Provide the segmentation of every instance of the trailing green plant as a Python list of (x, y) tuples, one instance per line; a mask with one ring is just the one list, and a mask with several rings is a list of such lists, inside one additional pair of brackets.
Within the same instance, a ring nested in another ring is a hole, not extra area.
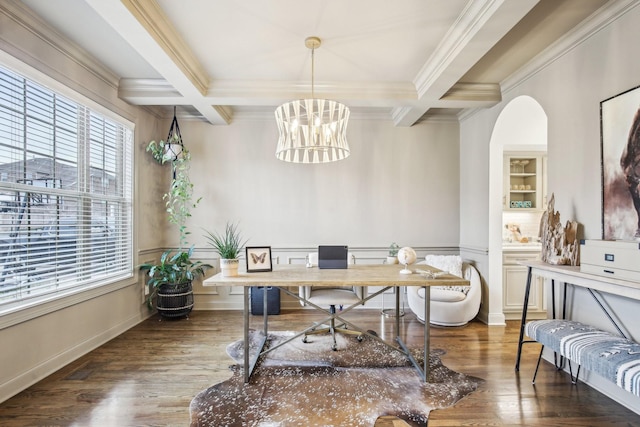
[(205, 230), (205, 237), (209, 243), (219, 254), (222, 259), (235, 259), (239, 258), (241, 248), (246, 244), (247, 240), (242, 241), (241, 233), (237, 229), (237, 225), (227, 223), (226, 225), (224, 234), (219, 233), (215, 233)]
[(400, 248), (399, 245), (394, 242), (390, 245), (388, 255), (392, 257), (395, 256), (397, 256), (397, 254)]
[(182, 156), (172, 162), (174, 175), (169, 192), (165, 193), (163, 197), (169, 222), (178, 226), (180, 239), (180, 248), (186, 247), (187, 241), (187, 236), (191, 233), (187, 231), (186, 224), (187, 219), (191, 217), (191, 209), (196, 208), (201, 199), (201, 197), (192, 202), (194, 184), (190, 180), (189, 175), (191, 155), (186, 149), (183, 150)]
[(191, 216), (191, 209), (196, 208), (201, 200), (201, 197), (193, 201), (193, 190), (194, 186), (190, 179), (189, 173), (190, 169), (191, 154), (184, 146), (180, 155), (176, 160), (167, 156), (165, 147), (167, 143), (161, 139), (159, 142), (151, 141), (147, 146), (146, 150), (151, 153), (153, 157), (158, 163), (163, 164), (170, 161), (172, 167), (173, 177), (169, 191), (163, 195), (163, 198), (169, 222), (177, 226), (179, 233), (179, 248), (181, 249), (187, 246), (187, 238), (190, 233), (187, 229), (186, 224), (187, 219)]
[(204, 276), (205, 271), (212, 266), (201, 261), (195, 261), (191, 260), (194, 248), (193, 246), (186, 251), (178, 250), (174, 254), (172, 249), (163, 252), (158, 263), (147, 263), (140, 265), (139, 269), (146, 272), (149, 277), (147, 283), (150, 291), (147, 300), (148, 307), (153, 308), (153, 301), (160, 287), (164, 285), (175, 286), (190, 282)]
[[(172, 161), (172, 156), (167, 150), (167, 146), (170, 144), (176, 144), (180, 142), (179, 137), (175, 134), (173, 134), (169, 141), (165, 142), (163, 139), (157, 142), (153, 140), (149, 142), (146, 148), (146, 151), (151, 153), (153, 158), (160, 164)], [(182, 147), (183, 151), (186, 147)]]
[(166, 156), (165, 143), (162, 139), (158, 142), (152, 139), (146, 147), (146, 151), (151, 153), (153, 158), (160, 164), (164, 164), (167, 160)]

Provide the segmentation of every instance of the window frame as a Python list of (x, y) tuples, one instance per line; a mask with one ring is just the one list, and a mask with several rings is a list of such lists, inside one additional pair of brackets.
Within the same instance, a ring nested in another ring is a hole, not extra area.
[[(127, 266), (126, 272), (123, 267), (119, 272), (105, 279), (91, 279), (84, 284), (65, 287), (37, 297), (24, 299), (21, 303), (0, 304), (0, 328), (14, 324), (100, 296), (128, 286), (135, 282), (134, 265), (135, 207), (134, 186), (135, 164), (134, 153), (135, 125), (123, 117), (91, 100), (23, 63), (16, 66), (16, 60), (7, 60), (7, 55), (0, 53), (0, 68), (14, 74), (74, 103), (83, 108), (88, 116), (97, 115), (106, 121), (113, 122), (122, 127), (128, 134), (123, 143), (126, 147), (122, 154), (127, 160), (123, 195), (127, 218), (129, 235), (120, 251), (126, 258), (123, 265)], [(89, 202), (101, 199), (91, 194), (92, 183), (90, 178), (86, 183), (86, 192), (77, 192)], [(89, 150), (91, 146), (91, 138), (87, 136), (82, 144)], [(91, 168), (91, 162), (87, 161), (85, 175)], [(87, 226), (86, 221), (76, 227)], [(53, 189), (54, 193), (61, 191)]]

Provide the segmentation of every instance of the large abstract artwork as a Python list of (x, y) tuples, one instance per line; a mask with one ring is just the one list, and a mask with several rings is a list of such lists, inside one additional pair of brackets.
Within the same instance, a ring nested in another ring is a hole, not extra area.
[(630, 240), (640, 240), (640, 86), (605, 100), (600, 104), (601, 122), (602, 168), (603, 214), (603, 239)]

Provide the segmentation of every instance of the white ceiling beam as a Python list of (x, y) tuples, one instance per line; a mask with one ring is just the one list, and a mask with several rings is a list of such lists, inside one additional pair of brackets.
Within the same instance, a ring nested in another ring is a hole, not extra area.
[(417, 122), (436, 102), (441, 99), (454, 84), (512, 28), (537, 4), (539, 0), (520, 0), (516, 1), (500, 0), (472, 0), (449, 30), (435, 51), (427, 61), (414, 80), (419, 101), (413, 106), (395, 108), (393, 114), (394, 123), (399, 126), (410, 126)]
[(203, 68), (166, 16), (155, 0), (84, 0), (113, 28), (173, 87), (174, 91), (182, 96), (181, 102), (176, 102), (175, 105), (193, 105), (205, 119), (213, 124), (229, 124), (231, 117), (228, 109), (215, 107), (205, 100), (204, 95), (208, 92), (209, 80)]
[[(290, 100), (307, 97), (310, 89), (307, 82), (294, 85), (283, 82), (258, 82), (216, 81), (209, 89), (208, 95), (201, 100), (206, 105), (247, 106), (274, 107)], [(331, 99), (338, 99), (351, 107), (387, 107), (389, 111), (401, 101), (406, 106), (420, 108), (414, 86), (408, 83), (398, 83), (394, 84), (384, 83), (351, 82), (340, 84), (316, 83), (316, 96)], [(120, 79), (118, 96), (131, 104), (140, 105), (190, 105), (180, 93), (164, 79)], [(493, 84), (457, 83), (440, 99), (433, 102), (431, 106), (435, 108), (476, 108), (494, 105), (501, 101), (500, 85)]]

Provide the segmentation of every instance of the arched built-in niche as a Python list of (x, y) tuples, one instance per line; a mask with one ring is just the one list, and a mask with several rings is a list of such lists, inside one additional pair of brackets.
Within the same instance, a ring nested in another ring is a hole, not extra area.
[(484, 301), (488, 301), (488, 324), (505, 324), (505, 318), (502, 308), (502, 221), (504, 188), (503, 177), (503, 157), (505, 151), (546, 151), (547, 143), (547, 116), (540, 104), (530, 96), (520, 96), (510, 101), (504, 108), (497, 119), (493, 130), (490, 142), (489, 171), (489, 255), (488, 260), (489, 278), (488, 295), (484, 296)]

